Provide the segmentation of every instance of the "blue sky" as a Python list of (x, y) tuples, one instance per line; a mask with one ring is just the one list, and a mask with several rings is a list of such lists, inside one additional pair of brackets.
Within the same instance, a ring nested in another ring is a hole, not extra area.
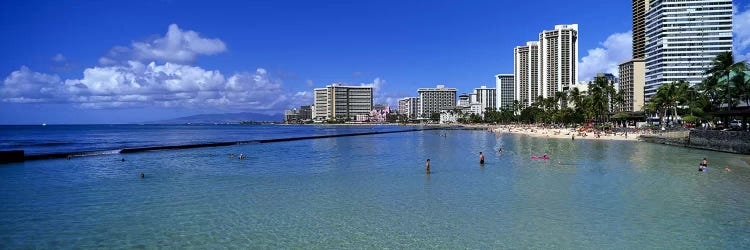
[[(394, 104), (397, 98), (416, 95), (416, 88), (444, 84), (468, 93), (481, 85), (494, 86), (494, 74), (512, 73), (513, 47), (536, 39), (540, 30), (551, 29), (557, 24), (579, 23), (579, 54), (581, 81), (598, 71), (614, 71), (617, 63), (630, 58), (631, 1), (542, 1), (517, 1), (512, 5), (499, 1), (135, 1), (52, 1), (0, 2), (0, 32), (6, 35), (0, 41), (0, 81), (0, 124), (79, 123), (124, 123), (158, 120), (193, 114), (237, 112), (277, 113), (286, 108), (312, 103), (311, 89), (335, 82), (351, 84), (373, 84), (376, 88), (376, 101)], [(742, 22), (735, 21), (736, 41), (742, 54), (747, 54), (748, 29), (750, 17), (743, 3), (736, 15), (743, 17)]]

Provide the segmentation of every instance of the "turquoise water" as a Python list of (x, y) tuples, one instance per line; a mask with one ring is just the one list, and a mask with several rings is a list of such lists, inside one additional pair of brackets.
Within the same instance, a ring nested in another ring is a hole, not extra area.
[(84, 152), (96, 154), (107, 153), (127, 148), (185, 145), (207, 143), (230, 142), (309, 136), (316, 136), (349, 133), (378, 132), (400, 130), (406, 130), (403, 126), (383, 125), (335, 126), (331, 125), (320, 126), (302, 125), (279, 125), (201, 124), (190, 125), (180, 124), (157, 124), (147, 125), (125, 124), (112, 125), (100, 124), (98, 125), (51, 125), (47, 126), (33, 125), (0, 125), (0, 151), (13, 150), (24, 150), (26, 155), (42, 155), (60, 153), (77, 155)]
[[(121, 155), (108, 155), (56, 160), (34, 161), (0, 166), (0, 248), (218, 248), (500, 248), (705, 248), (748, 249), (750, 241), (750, 167), (746, 156), (634, 142), (539, 139), (512, 135), (497, 136), (485, 131), (426, 131), (418, 132), (349, 137)], [(697, 173), (697, 163), (708, 156), (710, 171)], [(552, 161), (529, 160), (531, 154), (549, 154)], [(227, 153), (250, 154), (247, 160), (229, 159)], [(424, 175), (424, 161), (431, 158), (433, 174)], [(487, 163), (481, 167), (478, 163), (478, 151), (484, 151)], [(733, 171), (728, 174), (719, 170), (728, 165)], [(502, 157), (496, 153), (499, 146), (505, 148)], [(137, 177), (143, 171), (145, 179)]]

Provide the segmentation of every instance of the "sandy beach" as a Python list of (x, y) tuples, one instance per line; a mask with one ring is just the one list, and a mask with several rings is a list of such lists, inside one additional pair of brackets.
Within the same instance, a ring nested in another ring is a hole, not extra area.
[(541, 138), (568, 139), (601, 140), (617, 140), (638, 141), (639, 133), (604, 133), (606, 132), (587, 129), (580, 130), (577, 128), (556, 128), (544, 127), (536, 125), (500, 125), (496, 126), (487, 126), (488, 130), (497, 133), (502, 133), (517, 134)]

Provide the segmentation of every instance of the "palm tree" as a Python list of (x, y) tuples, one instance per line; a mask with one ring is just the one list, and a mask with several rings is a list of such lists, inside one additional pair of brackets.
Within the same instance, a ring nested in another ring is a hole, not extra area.
[(666, 83), (658, 87), (656, 94), (651, 99), (652, 110), (661, 111), (660, 118), (663, 128), (663, 121), (667, 116), (669, 111), (671, 110), (673, 115), (671, 121), (678, 115), (677, 108), (679, 104), (683, 104), (689, 99), (687, 98), (689, 85), (687, 82), (681, 80), (678, 82)]
[(669, 84), (668, 83), (658, 87), (656, 95), (655, 93), (644, 107), (644, 109), (650, 112), (656, 113), (659, 117), (660, 121), (660, 126), (663, 130), (665, 126), (666, 109), (665, 107), (666, 99), (665, 101), (666, 96), (663, 87)]
[(547, 98), (545, 98), (544, 97), (543, 102), (545, 110), (545, 111), (549, 112), (557, 109), (557, 105), (556, 98), (551, 96)]
[[(705, 71), (706, 74), (711, 76), (704, 81), (704, 83), (715, 85), (714, 86), (710, 86), (712, 90), (718, 90), (714, 97), (716, 97), (727, 103), (727, 108), (731, 109), (736, 103), (737, 96), (735, 88), (731, 85), (736, 85), (739, 81), (730, 79), (730, 75), (731, 71), (742, 72), (748, 69), (747, 65), (744, 61), (735, 63), (733, 56), (731, 51), (726, 51), (718, 54), (712, 61), (712, 67)], [(711, 80), (707, 80), (710, 78), (716, 78)]]
[(595, 116), (601, 119), (599, 120), (604, 120), (604, 113), (608, 111), (609, 103), (610, 84), (608, 79), (604, 77), (595, 77), (594, 82), (589, 84), (589, 95), (591, 103), (591, 108)]
[(619, 91), (617, 91), (613, 96), (612, 100), (614, 108), (613, 111), (618, 112), (624, 110), (625, 101), (624, 98), (625, 93), (621, 90)]
[(712, 67), (706, 70), (705, 74), (715, 76), (718, 78), (725, 77), (725, 81), (729, 81), (729, 74), (734, 63), (733, 55), (731, 51), (725, 51), (727, 52), (722, 52), (717, 55), (712, 61)]
[(675, 88), (674, 99), (674, 103), (672, 103), (675, 117), (677, 115), (677, 109), (678, 105), (681, 106), (685, 106), (688, 102), (689, 98), (688, 97), (690, 88), (689, 83), (683, 80), (680, 80), (679, 82), (673, 83)]
[(568, 101), (574, 105), (576, 109), (580, 111), (582, 107), (583, 98), (585, 93), (581, 92), (578, 88), (574, 88), (569, 91), (568, 97)]
[(742, 101), (747, 102), (750, 98), (750, 79), (746, 80), (746, 73), (744, 72), (748, 70), (748, 65), (744, 62), (740, 62), (735, 64), (734, 63), (732, 70), (734, 74), (730, 81), (730, 86), (733, 87), (729, 92), (729, 96), (728, 103), (735, 106), (738, 104), (738, 101)]
[(721, 100), (721, 84), (716, 76), (710, 76), (705, 79), (697, 86), (697, 90), (702, 93), (709, 102), (708, 106), (710, 110), (716, 110), (720, 108)]
[(567, 92), (563, 92), (560, 91), (556, 92), (554, 98), (555, 98), (555, 102), (558, 106), (560, 108), (567, 107), (567, 100), (568, 96)]
[(520, 114), (521, 106), (520, 102), (518, 100), (514, 100), (512, 105), (512, 109), (514, 116)]
[(733, 80), (735, 88), (736, 89), (738, 93), (738, 97), (741, 101), (745, 102), (746, 105), (750, 105), (750, 79), (749, 77), (746, 81), (745, 79), (746, 73), (742, 72), (736, 75)]

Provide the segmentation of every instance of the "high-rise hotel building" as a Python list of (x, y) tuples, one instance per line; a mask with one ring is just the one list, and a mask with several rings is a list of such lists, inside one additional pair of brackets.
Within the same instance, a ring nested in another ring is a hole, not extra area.
[(645, 41), (646, 43), (645, 35), (646, 25), (645, 20), (646, 14), (650, 7), (649, 0), (633, 0), (632, 3), (632, 57), (637, 59), (641, 59), (645, 58)]
[(355, 120), (357, 115), (368, 115), (373, 108), (373, 86), (344, 86), (340, 84), (334, 84), (321, 88), (314, 89), (314, 100), (315, 110), (313, 120), (337, 120), (341, 121), (348, 120)]
[(623, 95), (624, 104), (623, 107), (623, 111), (633, 112), (634, 111), (642, 111), (645, 103), (644, 100), (645, 66), (644, 59), (636, 58), (622, 63), (618, 65), (620, 81), (619, 89)]
[(649, 3), (650, 7), (646, 14), (645, 24), (645, 95), (646, 101), (655, 94), (658, 87), (662, 84), (682, 80), (686, 81), (693, 85), (700, 83), (705, 77), (704, 72), (711, 67), (711, 62), (719, 53), (732, 50), (732, 0), (651, 0)]
[(620, 80), (619, 89), (624, 95), (623, 98), (625, 102), (623, 106), (623, 111), (633, 112), (634, 111), (642, 111), (645, 103), (644, 98), (645, 74), (645, 44), (646, 40), (645, 33), (646, 27), (645, 20), (646, 14), (650, 7), (649, 0), (632, 0), (632, 45), (633, 43), (632, 53), (633, 59), (619, 64), (619, 76)]
[(564, 92), (568, 90), (569, 86), (578, 82), (577, 62), (578, 54), (578, 24), (571, 24), (569, 25), (555, 25), (554, 30), (547, 30), (543, 31), (539, 34), (540, 66), (540, 73), (542, 88), (541, 95), (545, 98), (554, 97), (557, 92)]
[(556, 25), (553, 30), (545, 30), (538, 34), (539, 40), (529, 42), (524, 46), (517, 46), (514, 50), (514, 65), (515, 99), (519, 101), (522, 107), (527, 107), (541, 96), (545, 98), (554, 96), (556, 92), (563, 92), (568, 91), (569, 86), (575, 84), (578, 80), (578, 24)]
[(447, 88), (443, 85), (437, 85), (437, 88), (418, 88), (419, 108), (418, 112), (421, 118), (428, 118), (435, 113), (439, 113), (441, 109), (445, 108), (456, 107), (456, 96), (457, 88)]
[(518, 100), (522, 107), (526, 107), (535, 102), (540, 94), (539, 73), (539, 42), (535, 41), (530, 41), (524, 46), (518, 46), (514, 48), (514, 71), (515, 93), (515, 100)]
[(513, 102), (515, 97), (515, 93), (514, 74), (499, 74), (495, 76), (496, 84), (496, 90), (498, 109), (504, 109), (509, 110), (513, 108)]

